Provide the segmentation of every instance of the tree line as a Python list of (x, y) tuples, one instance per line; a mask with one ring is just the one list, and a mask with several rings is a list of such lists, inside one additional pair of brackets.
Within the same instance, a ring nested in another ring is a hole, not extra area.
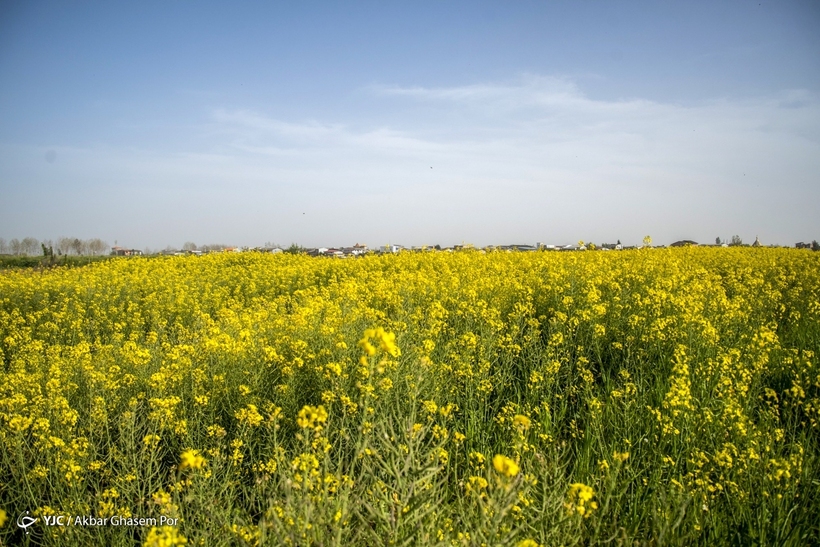
[(108, 243), (98, 238), (84, 240), (70, 237), (62, 237), (55, 240), (48, 239), (41, 241), (32, 237), (26, 237), (21, 240), (14, 238), (8, 241), (0, 237), (0, 254), (8, 254), (16, 256), (35, 256), (40, 255), (44, 256), (65, 255), (88, 256), (100, 256), (106, 253), (110, 247)]

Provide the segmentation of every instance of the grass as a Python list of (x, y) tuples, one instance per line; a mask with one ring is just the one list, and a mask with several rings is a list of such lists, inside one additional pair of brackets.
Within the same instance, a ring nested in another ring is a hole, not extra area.
[(29, 268), (40, 269), (56, 267), (78, 267), (109, 259), (112, 257), (108, 256), (75, 256), (71, 255), (49, 256), (28, 256), (0, 255), (0, 270)]

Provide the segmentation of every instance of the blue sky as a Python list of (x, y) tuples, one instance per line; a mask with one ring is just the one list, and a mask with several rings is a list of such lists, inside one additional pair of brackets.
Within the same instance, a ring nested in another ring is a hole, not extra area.
[(95, 237), (137, 248), (179, 247), (184, 242), (259, 245), (267, 241), (307, 245), (500, 243), (639, 242), (646, 233), (662, 244), (685, 238), (708, 242), (738, 234), (745, 240), (785, 244), (820, 238), (820, 100), (820, 5), (816, 2), (475, 2), (221, 3), (203, 2), (81, 3), (1, 1), (0, 14), (0, 237)]

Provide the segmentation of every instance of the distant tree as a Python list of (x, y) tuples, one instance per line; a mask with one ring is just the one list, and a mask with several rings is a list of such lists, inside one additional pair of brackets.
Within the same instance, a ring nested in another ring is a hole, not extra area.
[(291, 254), (300, 254), (304, 252), (305, 250), (304, 248), (295, 243), (292, 243), (284, 252)]
[(57, 244), (59, 254), (66, 255), (70, 253), (72, 246), (73, 239), (66, 237), (60, 237)]
[(8, 253), (8, 246), (6, 241), (4, 238), (0, 238), (0, 254), (4, 254)]
[(92, 255), (96, 256), (98, 255), (102, 255), (108, 247), (108, 244), (104, 241), (98, 238), (95, 238), (88, 241), (88, 249)]
[(621, 243), (620, 239), (618, 239), (616, 245), (621, 245)]
[(42, 255), (47, 258), (49, 258), (53, 257), (53, 248), (52, 246), (48, 246), (44, 243), (46, 242), (41, 242)]
[(646, 246), (650, 246), (652, 242), (652, 240), (651, 236), (647, 235), (643, 238), (643, 245)]
[(717, 237), (715, 241), (715, 244), (719, 246), (720, 245), (722, 244), (720, 237)]
[(441, 246), (438, 244), (436, 244), (434, 248), (438, 251), (440, 251), (441, 250)]
[(741, 237), (737, 235), (732, 235), (730, 245), (733, 246), (739, 246), (743, 244)]
[(90, 245), (91, 240), (86, 240), (75, 238), (72, 242), (72, 248), (78, 256), (85, 256), (91, 254)]
[(84, 242), (76, 237), (71, 240), (71, 248), (76, 255), (82, 255), (84, 250)]
[(39, 250), (39, 242), (36, 238), (30, 237), (26, 237), (21, 241), (22, 249), (22, 254), (31, 255), (37, 255)]
[(13, 238), (9, 243), (9, 248), (12, 255), (18, 255), (22, 254), (22, 247), (21, 242), (17, 238)]
[(813, 240), (811, 245), (811, 249), (814, 251), (820, 251), (820, 244), (818, 244), (817, 240)]
[(182, 249), (182, 250), (189, 251), (196, 251), (198, 246), (194, 243), (189, 241), (183, 244)]

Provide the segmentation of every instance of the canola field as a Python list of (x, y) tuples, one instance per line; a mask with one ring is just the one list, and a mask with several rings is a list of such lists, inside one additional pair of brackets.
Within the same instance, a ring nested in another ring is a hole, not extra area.
[(185, 257), (116, 259), (79, 268), (0, 272), (0, 545), (405, 545), (534, 547), (540, 545), (809, 545), (820, 543), (820, 253), (785, 249), (687, 248), (585, 253), (425, 253), (343, 260), (248, 253)]

